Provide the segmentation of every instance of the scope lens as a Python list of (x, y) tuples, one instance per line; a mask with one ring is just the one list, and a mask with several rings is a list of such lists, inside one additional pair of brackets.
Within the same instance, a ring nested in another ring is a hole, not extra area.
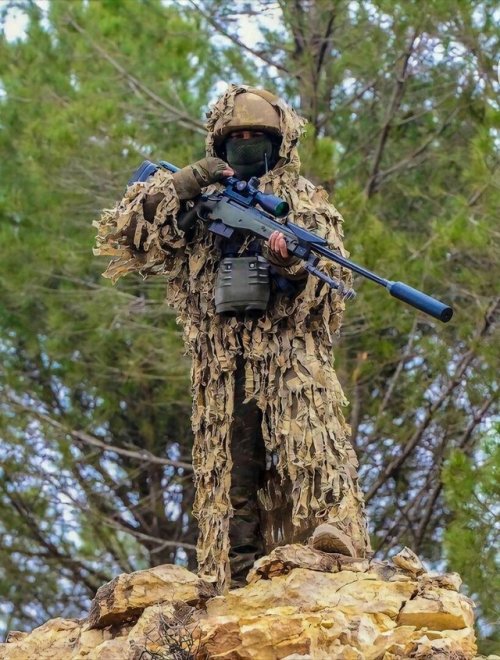
[(281, 217), (289, 213), (289, 206), (287, 202), (282, 202), (278, 204), (277, 204), (274, 211), (277, 217)]

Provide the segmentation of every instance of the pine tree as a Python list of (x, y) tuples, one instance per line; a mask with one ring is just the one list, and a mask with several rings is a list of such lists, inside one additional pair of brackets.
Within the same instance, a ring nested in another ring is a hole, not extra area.
[[(51, 0), (46, 17), (36, 3), (16, 2), (29, 17), (27, 35), (17, 42), (0, 39), (1, 240), (8, 248), (0, 265), (3, 300), (0, 316), (2, 399), (0, 601), (8, 626), (29, 626), (66, 609), (75, 614), (103, 579), (117, 573), (167, 561), (194, 561), (195, 528), (190, 518), (191, 495), (188, 361), (184, 357), (174, 313), (162, 305), (164, 282), (130, 277), (113, 289), (99, 277), (104, 264), (91, 256), (91, 219), (120, 196), (129, 175), (143, 158), (186, 164), (203, 155), (203, 114), (226, 80), (262, 85), (284, 96), (311, 121), (301, 148), (304, 174), (327, 189), (345, 217), (346, 245), (353, 259), (392, 280), (402, 280), (453, 304), (456, 316), (446, 327), (405, 307), (368, 282), (357, 280), (358, 298), (348, 306), (335, 361), (351, 405), (349, 414), (368, 503), (373, 543), (382, 557), (407, 544), (429, 562), (445, 561), (451, 570), (460, 570), (486, 621), (492, 618), (492, 539), (488, 532), (497, 456), (484, 441), (498, 412), (497, 361), (498, 329), (498, 251), (495, 247), (498, 200), (498, 27), (494, 2), (460, 3), (444, 0), (354, 2), (317, 0), (262, 2), (257, 16), (249, 4), (195, 0), (188, 5), (166, 4), (159, 0), (77, 1)], [(484, 580), (465, 561), (470, 546), (484, 558)], [(245, 27), (260, 24), (262, 39), (258, 44), (247, 41)], [(463, 528), (475, 530), (474, 543), (468, 546)]]

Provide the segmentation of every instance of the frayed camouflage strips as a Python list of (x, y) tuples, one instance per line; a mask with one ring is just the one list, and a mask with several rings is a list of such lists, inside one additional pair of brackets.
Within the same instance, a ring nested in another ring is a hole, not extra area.
[[(333, 366), (333, 343), (341, 325), (344, 303), (338, 293), (313, 276), (308, 276), (301, 292), (292, 300), (274, 291), (266, 315), (256, 319), (227, 318), (215, 314), (214, 289), (219, 256), (213, 236), (200, 224), (189, 243), (175, 224), (179, 204), (170, 173), (160, 170), (147, 182), (130, 185), (122, 201), (113, 209), (104, 211), (99, 221), (96, 254), (114, 257), (103, 275), (114, 280), (134, 270), (145, 276), (162, 274), (168, 280), (166, 302), (178, 312), (178, 322), (183, 326), (187, 349), (192, 358), (193, 425), (194, 437), (193, 460), (196, 488), (194, 511), (199, 524), (198, 558), (200, 575), (213, 581), (222, 589), (229, 583), (229, 525), (232, 509), (229, 495), (231, 468), (231, 429), (234, 399), (234, 373), (237, 355), (243, 355), (246, 363), (245, 395), (256, 400), (263, 414), (262, 430), (267, 452), (268, 469), (265, 486), (259, 494), (266, 554), (278, 545), (305, 540), (319, 523), (332, 522), (349, 536), (361, 555), (370, 550), (362, 497), (357, 478), (357, 460), (348, 438), (350, 431), (342, 412), (347, 403)], [(300, 160), (295, 146), (306, 122), (281, 101), (278, 108), (283, 135), (280, 163), (261, 179), (261, 189), (284, 198), (292, 209), (289, 219), (327, 238), (331, 247), (342, 251), (342, 216), (328, 202), (327, 193), (299, 175)], [(207, 126), (209, 130), (222, 115), (230, 119), (234, 96), (247, 88), (232, 85), (213, 108)], [(145, 221), (142, 207), (145, 196), (160, 192), (164, 195), (152, 223)], [(321, 270), (350, 284), (350, 273), (330, 262), (320, 262)], [(212, 132), (207, 136), (207, 155), (214, 155)], [(291, 266), (290, 275), (298, 272), (302, 265)]]

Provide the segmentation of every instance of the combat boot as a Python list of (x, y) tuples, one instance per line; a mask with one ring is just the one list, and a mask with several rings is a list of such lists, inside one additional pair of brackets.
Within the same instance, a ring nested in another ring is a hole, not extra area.
[[(230, 540), (231, 546), (229, 554), (229, 558), (231, 575), (231, 589), (247, 586), (246, 577), (256, 560), (263, 556), (264, 552), (263, 542), (260, 535), (258, 520), (253, 519), (248, 514), (245, 520), (245, 512), (240, 509), (232, 520), (230, 530)], [(246, 507), (247, 512), (250, 507)]]
[(352, 557), (359, 556), (349, 536), (332, 524), (325, 523), (318, 526), (314, 531), (309, 541), (310, 546), (314, 549), (329, 553), (336, 553)]

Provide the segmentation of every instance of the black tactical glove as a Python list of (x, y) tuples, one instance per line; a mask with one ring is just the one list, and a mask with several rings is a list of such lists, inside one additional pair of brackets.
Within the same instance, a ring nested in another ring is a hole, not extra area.
[(222, 160), (216, 157), (206, 157), (189, 166), (183, 168), (179, 171), (173, 174), (173, 182), (180, 201), (192, 199), (198, 196), (203, 188), (222, 179), (226, 176), (230, 176), (233, 172), (229, 166)]

